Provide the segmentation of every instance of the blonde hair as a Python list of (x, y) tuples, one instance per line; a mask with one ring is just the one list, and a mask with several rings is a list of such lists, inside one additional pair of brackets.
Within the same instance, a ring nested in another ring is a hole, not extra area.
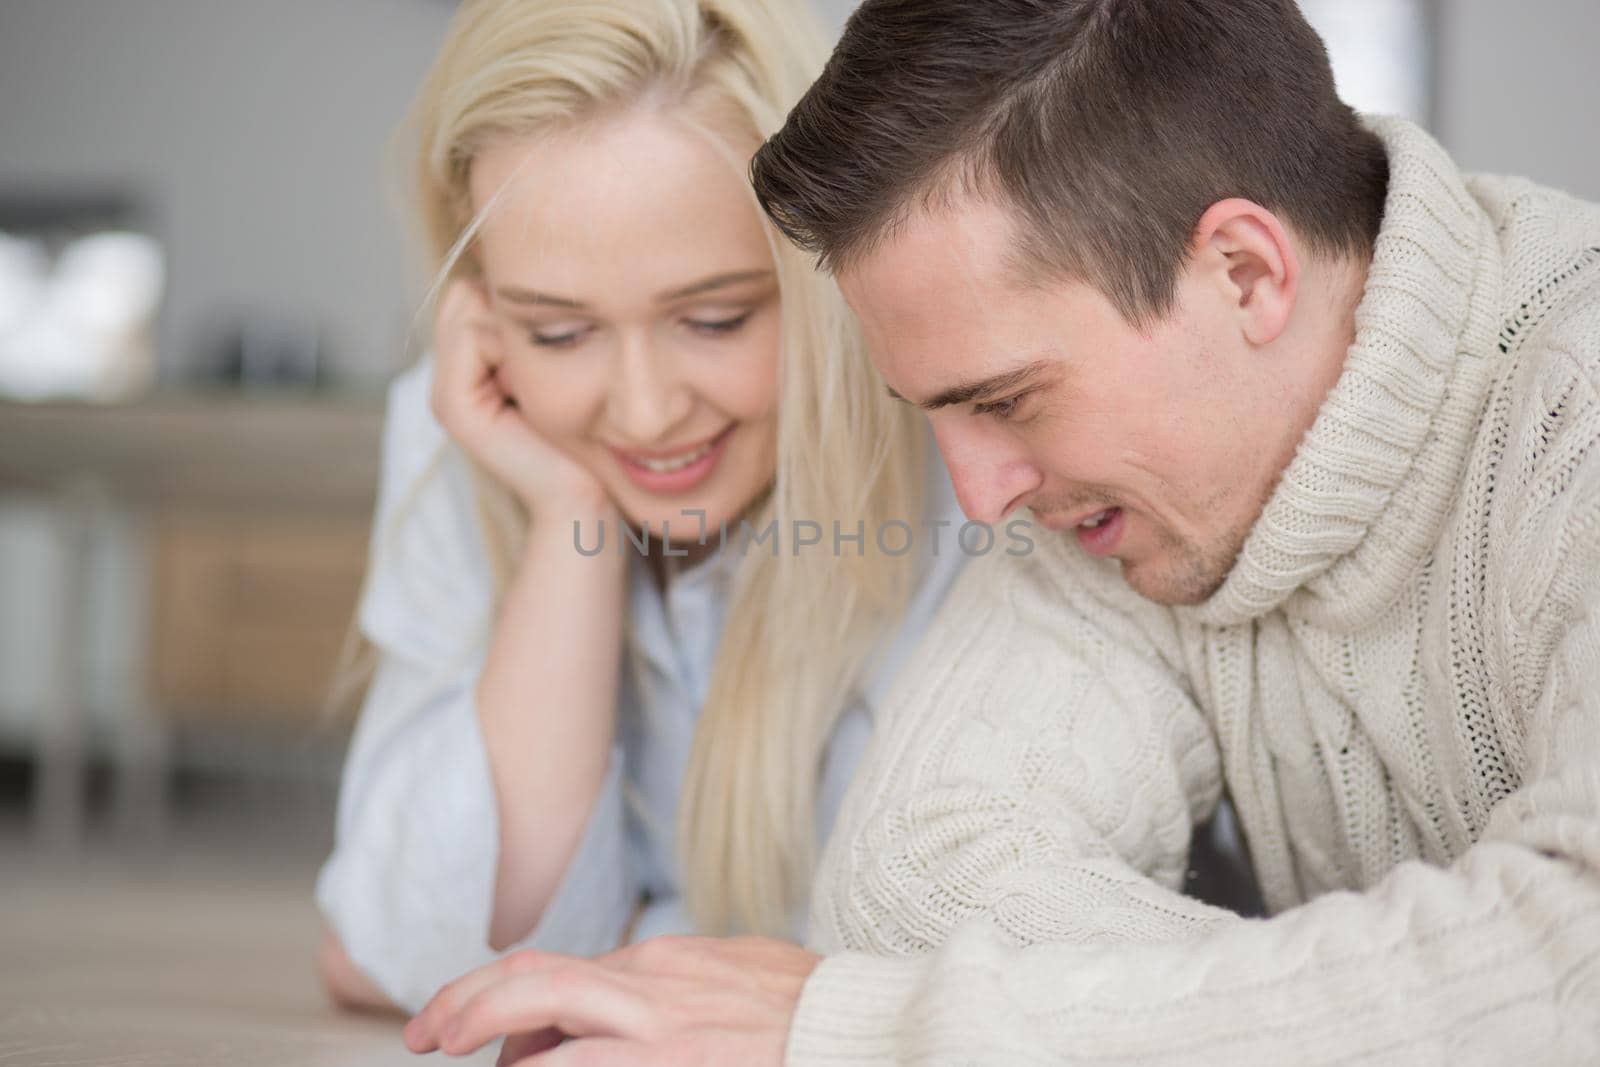
[[(860, 552), (751, 551), (739, 564), (706, 702), (699, 718), (679, 812), (679, 854), (685, 900), (702, 932), (785, 932), (804, 898), (813, 863), (816, 787), (828, 739), (840, 712), (881, 639), (905, 609), (915, 557), (894, 558), (875, 550), (875, 534), (886, 522), (920, 519), (923, 441), (914, 412), (890, 400), (861, 353), (858, 334), (834, 284), (768, 226), (782, 297), (782, 348), (776, 473), (772, 491), (752, 506), (760, 529), (775, 520), (781, 535), (803, 520), (821, 523), (827, 546), (835, 519), (849, 536), (864, 522), (866, 537)], [(754, 146), (776, 131), (822, 65), (827, 49), (801, 0), (469, 0), (460, 10), (413, 109), (417, 206), (427, 248), (440, 268), (434, 293), (452, 277), (476, 274), (471, 243), (483, 214), (475, 215), (468, 183), (473, 157), (493, 140), (570, 127), (643, 102), (712, 116), (700, 127), (744, 167)], [(510, 491), (479, 472), (479, 506), (491, 561), (502, 591), (529, 520)]]

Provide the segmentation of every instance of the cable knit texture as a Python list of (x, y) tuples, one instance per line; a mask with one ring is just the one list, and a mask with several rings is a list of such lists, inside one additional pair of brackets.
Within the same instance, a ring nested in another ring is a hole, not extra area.
[[(1374, 120), (1392, 165), (1385, 215), (1344, 370), (1218, 593), (1198, 609), (1165, 609), (1137, 598), (1108, 566), (1055, 539), (1023, 559), (994, 555), (971, 565), (890, 702), (817, 877), (811, 938), (830, 957), (808, 983), (790, 1036), (789, 1063), (1522, 1063), (1600, 1063), (1600, 209), (1520, 180), (1463, 177), (1428, 135), (1401, 120)], [(1225, 782), (1234, 800), (1273, 917), (1247, 921), (1178, 895), (1191, 824), (1211, 811)]]

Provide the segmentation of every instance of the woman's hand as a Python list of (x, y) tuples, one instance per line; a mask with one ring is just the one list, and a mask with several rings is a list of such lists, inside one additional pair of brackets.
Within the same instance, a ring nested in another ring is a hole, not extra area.
[(532, 513), (606, 517), (612, 508), (604, 488), (585, 468), (538, 436), (500, 380), (499, 370), (506, 356), (481, 282), (459, 278), (448, 285), (440, 299), (435, 322), (436, 367), (431, 398), (433, 411), (444, 428), (469, 454), (519, 496)]
[(576, 550), (576, 524), (618, 518), (617, 510), (597, 478), (535, 431), (500, 380), (506, 353), (482, 283), (461, 279), (449, 284), (438, 305), (435, 338), (437, 353), (431, 406), (444, 429), (485, 469), (520, 498), (534, 518), (516, 570), (501, 600), (488, 654), (477, 683), (476, 704), (496, 796), (499, 844), (489, 942), (498, 949), (527, 936), (534, 928), (577, 851), (590, 810), (604, 780), (613, 738), (628, 560), (620, 550), (586, 557)]

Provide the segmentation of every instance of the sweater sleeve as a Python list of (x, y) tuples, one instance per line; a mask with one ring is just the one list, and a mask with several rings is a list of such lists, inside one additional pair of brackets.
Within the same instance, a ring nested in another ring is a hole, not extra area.
[(818, 950), (857, 949), (903, 956), (933, 949), (971, 917), (982, 916), (1008, 942), (1184, 939), (1223, 921), (1227, 914), (1172, 892), (1182, 883), (1192, 826), (1215, 807), (1222, 786), (1219, 757), (1210, 731), (1163, 653), (1177, 644), (1167, 615), (1124, 592), (1114, 571), (1075, 565), (1060, 548), (1041, 542), (1028, 558), (992, 556), (970, 562), (880, 713), (875, 739), (845, 804), (817, 877), (810, 930)]
[[(355, 964), (403, 1008), (419, 1009), (443, 983), (496, 957), (487, 940), (497, 856), (497, 818), (492, 781), (473, 697), (493, 595), (476, 528), (470, 475), (427, 412), (425, 370), (400, 379), (391, 395), (373, 560), (360, 614), (361, 629), (380, 657), (356, 727), (341, 784), (335, 847), (318, 878), (317, 902)], [(616, 749), (573, 860), (525, 946), (589, 956), (616, 948), (637, 904), (640, 889), (631, 867), (625, 822), (622, 752)]]
[[(1589, 450), (1585, 469), (1562, 466), (1567, 488), (1543, 512), (1560, 522), (1532, 527), (1540, 544), (1508, 545), (1523, 567), (1506, 585), (1520, 596), (1537, 589), (1537, 605), (1514, 624), (1545, 654), (1520, 656), (1518, 670), (1539, 669), (1523, 709), (1523, 779), (1496, 807), (1481, 838), (1449, 867), (1406, 862), (1364, 893), (1335, 892), (1266, 920), (1162, 921), (1187, 908), (1152, 863), (1103, 813), (1139, 810), (1173, 791), (1149, 789), (1173, 776), (1129, 767), (1145, 733), (1172, 746), (1176, 727), (1151, 732), (1145, 711), (1118, 735), (1110, 714), (1089, 734), (1070, 724), (1097, 721), (1090, 701), (1129, 707), (1127, 665), (1095, 651), (1121, 621), (1068, 612), (1026, 626), (1065, 631), (1062, 650), (991, 615), (982, 626), (961, 618), (940, 657), (966, 656), (997, 681), (905, 694), (929, 703), (915, 740), (888, 754), (852, 851), (830, 874), (832, 954), (808, 982), (791, 1032), (790, 1064), (1033, 1062), (1558, 1064), (1600, 1062), (1600, 476), (1600, 450)], [(1038, 660), (1048, 652), (1119, 673), (1116, 685)], [(1128, 800), (1112, 805), (1075, 776), (1099, 779)], [(1025, 611), (1015, 589), (1000, 598)], [(1132, 826), (1147, 835), (1166, 819)], [(1167, 721), (1185, 721), (1175, 703)]]
[[(1014, 1062), (1184, 1064), (1378, 1063), (1561, 1064), (1596, 1062), (1600, 1053), (1600, 588), (1597, 582), (1552, 667), (1535, 777), (1497, 808), (1484, 837), (1449, 869), (1407, 862), (1368, 893), (1332, 893), (1272, 919), (1221, 922), (1179, 938), (1116, 944), (1055, 937), (1052, 943), (1024, 943), (1004, 918), (1011, 892), (1038, 908), (1062, 906), (1018, 877), (991, 882), (992, 904), (957, 927), (930, 955), (885, 957), (880, 947), (857, 935), (823, 963), (806, 986), (790, 1037), (789, 1064)], [(1032, 879), (1057, 886), (1081, 882), (1088, 863), (1061, 855), (1036, 864)], [(895, 901), (891, 929), (912, 910)]]

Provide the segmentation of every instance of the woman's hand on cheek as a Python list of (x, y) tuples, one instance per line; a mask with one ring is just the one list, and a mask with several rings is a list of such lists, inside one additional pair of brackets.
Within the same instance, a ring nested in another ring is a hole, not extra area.
[(780, 1067), (799, 992), (820, 958), (792, 944), (763, 938), (726, 939), (675, 937), (650, 940), (592, 961), (529, 951), (517, 952), (445, 986), (405, 1029), (405, 1043), (414, 1052), (468, 1053), (501, 1036), (508, 1038), (500, 1059), (502, 1067), (568, 1062), (623, 1067), (712, 1063)]
[(503, 386), (498, 371), (506, 356), (481, 282), (458, 278), (447, 286), (439, 302), (435, 322), (436, 363), (431, 400), (433, 411), (445, 430), (480, 464), (515, 492), (533, 512), (587, 519), (610, 516), (613, 508), (603, 487), (587, 470), (538, 435)]

